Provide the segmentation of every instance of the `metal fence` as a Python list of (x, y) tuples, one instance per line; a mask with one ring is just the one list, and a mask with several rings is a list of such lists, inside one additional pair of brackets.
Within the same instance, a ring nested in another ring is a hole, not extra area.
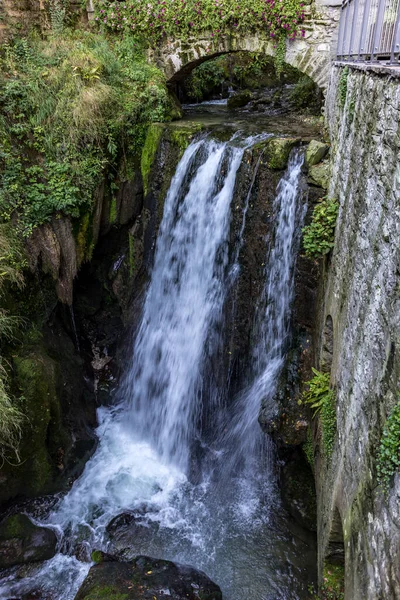
[(387, 64), (400, 64), (400, 0), (344, 0), (342, 5), (339, 31), (337, 56), (338, 60), (346, 61), (369, 62)]

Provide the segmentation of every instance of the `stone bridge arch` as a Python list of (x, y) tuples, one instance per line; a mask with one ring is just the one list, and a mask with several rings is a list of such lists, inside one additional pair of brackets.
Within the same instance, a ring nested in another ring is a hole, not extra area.
[[(165, 73), (169, 84), (174, 84), (186, 78), (194, 68), (206, 61), (221, 55), (241, 51), (257, 52), (273, 56), (275, 51), (273, 40), (265, 34), (259, 33), (239, 34), (234, 32), (230, 35), (215, 39), (210, 32), (205, 32), (201, 36), (187, 40), (166, 38), (157, 48), (151, 50), (150, 57)], [(309, 15), (307, 20), (304, 24), (305, 36), (291, 41), (287, 40), (285, 62), (309, 76), (321, 89), (325, 90), (328, 84), (331, 64), (336, 49), (338, 24), (340, 15), (340, 8), (341, 0), (315, 0), (313, 12), (314, 16)]]

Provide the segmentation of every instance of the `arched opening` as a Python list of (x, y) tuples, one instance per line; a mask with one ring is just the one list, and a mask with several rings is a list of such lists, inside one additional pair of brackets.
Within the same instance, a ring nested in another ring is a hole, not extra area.
[(333, 564), (344, 566), (345, 559), (344, 550), (343, 526), (340, 513), (337, 507), (335, 506), (331, 523), (331, 528), (329, 537), (328, 546), (326, 557), (326, 561)]
[(327, 546), (323, 568), (323, 577), (320, 583), (320, 589), (322, 597), (337, 598), (343, 598), (345, 589), (345, 557), (342, 519), (339, 510), (335, 507), (333, 513), (331, 524), (331, 528)]
[(213, 100), (226, 100), (229, 108), (241, 108), (260, 113), (273, 109), (277, 114), (295, 109), (305, 109), (314, 114), (320, 114), (323, 98), (322, 91), (311, 78), (287, 63), (282, 64), (279, 73), (274, 57), (263, 52), (236, 51), (232, 52), (223, 52), (200, 58), (183, 66), (169, 81), (182, 104), (196, 103)]

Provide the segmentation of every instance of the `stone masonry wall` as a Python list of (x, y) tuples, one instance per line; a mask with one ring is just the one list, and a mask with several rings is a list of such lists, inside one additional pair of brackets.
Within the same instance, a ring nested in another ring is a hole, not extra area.
[(331, 380), (337, 391), (337, 421), (338, 433), (332, 459), (328, 465), (317, 455), (318, 533), (319, 541), (319, 567), (321, 576), (324, 561), (342, 543), (345, 559), (345, 600), (389, 600), (400, 599), (400, 474), (396, 475), (386, 496), (378, 484), (376, 459), (382, 431), (389, 412), (399, 400), (400, 380), (400, 133), (400, 79), (390, 79), (367, 70), (345, 69), (336, 65), (332, 70), (326, 105), (326, 116), (332, 143), (332, 175), (330, 195), (339, 199), (340, 209), (336, 231), (335, 247), (324, 290), (324, 303), (321, 318), (321, 356), (327, 341), (324, 337), (324, 324), (333, 320), (333, 348)]
[[(338, 25), (340, 16), (340, 0), (316, 0), (312, 3), (305, 2), (306, 19), (304, 24), (305, 34), (304, 38), (300, 37), (293, 41), (287, 41), (286, 62), (312, 78), (323, 90), (327, 88), (332, 60), (336, 51)], [(216, 39), (211, 36), (211, 32), (205, 32), (201, 37), (187, 40), (173, 39), (166, 39), (160, 47), (151, 49), (149, 56), (166, 74), (167, 78), (171, 83), (182, 80), (197, 66), (203, 62), (219, 55), (239, 51), (245, 51), (263, 53), (273, 56), (275, 52), (274, 43), (269, 36), (261, 33), (250, 32), (246, 35), (239, 35), (232, 32), (232, 36), (226, 36)]]

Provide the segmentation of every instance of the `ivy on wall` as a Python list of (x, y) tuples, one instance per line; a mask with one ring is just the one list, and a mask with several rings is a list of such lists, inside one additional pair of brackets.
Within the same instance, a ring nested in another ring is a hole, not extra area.
[(336, 222), (339, 210), (339, 205), (336, 199), (327, 197), (321, 199), (315, 207), (313, 211), (311, 223), (303, 228), (303, 247), (305, 251), (305, 255), (310, 258), (318, 259), (327, 254), (333, 248)]
[(394, 475), (400, 468), (400, 401), (393, 408), (389, 414), (383, 430), (379, 446), (377, 463), (378, 481), (385, 491), (388, 490), (392, 479)]
[(325, 457), (329, 460), (332, 455), (337, 428), (335, 402), (335, 392), (330, 386), (330, 374), (321, 372), (314, 368), (312, 368), (314, 375), (312, 379), (306, 383), (307, 389), (302, 396), (302, 401), (312, 409), (314, 418), (319, 414), (322, 427), (322, 444)]

